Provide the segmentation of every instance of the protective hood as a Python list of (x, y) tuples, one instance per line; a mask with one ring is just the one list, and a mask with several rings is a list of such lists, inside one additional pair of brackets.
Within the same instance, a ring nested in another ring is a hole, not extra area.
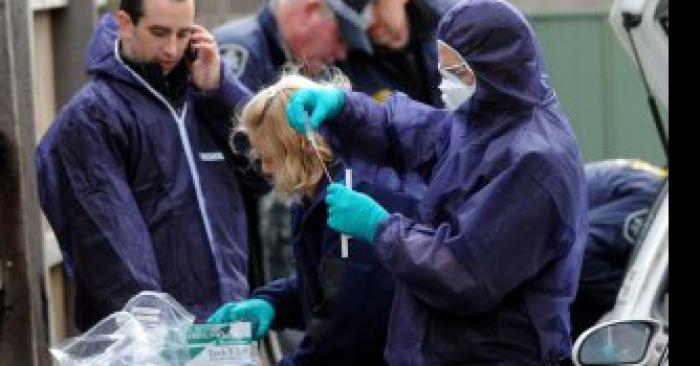
[(538, 45), (533, 32), (520, 11), (505, 2), (490, 0), (472, 0), (461, 2), (446, 13), (438, 26), (437, 38), (448, 44), (460, 53), (473, 70), (477, 78), (477, 90), (471, 101), (462, 105), (460, 109), (468, 108), (482, 112), (495, 109), (520, 110), (547, 103), (555, 95), (548, 85), (543, 63)]
[(103, 74), (131, 83), (135, 83), (138, 81), (132, 75), (115, 56), (115, 43), (118, 38), (118, 24), (112, 13), (106, 13), (101, 17), (89, 42), (84, 62), (86, 70), (90, 75)]

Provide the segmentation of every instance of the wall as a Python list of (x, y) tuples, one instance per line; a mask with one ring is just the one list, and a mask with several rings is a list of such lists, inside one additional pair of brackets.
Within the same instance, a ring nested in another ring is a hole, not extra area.
[(570, 119), (582, 147), (584, 157), (587, 161), (608, 158), (626, 157), (644, 159), (656, 164), (666, 164), (661, 144), (655, 129), (640, 76), (633, 61), (625, 52), (615, 37), (607, 18), (607, 12), (556, 14), (528, 14), (529, 18), (541, 42), (553, 85)]
[[(211, 28), (228, 20), (250, 14), (256, 11), (266, 1), (260, 0), (196, 0), (197, 16), (197, 22), (206, 27)], [(117, 9), (119, 0), (107, 0), (105, 9), (112, 10)]]

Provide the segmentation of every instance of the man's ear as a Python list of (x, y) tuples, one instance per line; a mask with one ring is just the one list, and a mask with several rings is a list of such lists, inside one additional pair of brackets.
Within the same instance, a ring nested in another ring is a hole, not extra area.
[[(326, 5), (321, 2), (321, 0), (304, 0), (303, 5), (304, 19), (310, 20), (319, 17), (323, 13), (322, 11)], [(308, 22), (304, 23), (308, 25)], [(326, 9), (329, 10), (331, 9)]]
[(122, 10), (118, 10), (115, 15), (117, 22), (119, 26), (119, 34), (121, 39), (127, 38), (131, 38), (133, 35), (135, 26), (129, 14)]

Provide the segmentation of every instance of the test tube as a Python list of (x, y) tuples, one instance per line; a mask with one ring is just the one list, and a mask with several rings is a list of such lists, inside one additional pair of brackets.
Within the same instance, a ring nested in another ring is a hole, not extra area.
[[(349, 238), (347, 235), (343, 234), (342, 236), (341, 234), (341, 257), (344, 258), (348, 258), (348, 244)], [(350, 169), (345, 169), (345, 184), (347, 188), (352, 189), (352, 170)]]

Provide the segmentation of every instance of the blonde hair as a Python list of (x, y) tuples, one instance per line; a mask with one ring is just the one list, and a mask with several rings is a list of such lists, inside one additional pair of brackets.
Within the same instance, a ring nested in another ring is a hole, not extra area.
[[(287, 197), (303, 194), (310, 197), (314, 194), (317, 184), (324, 176), (324, 170), (320, 160), (307, 138), (290, 127), (287, 120), (285, 110), (292, 94), (298, 89), (308, 87), (318, 87), (323, 85), (299, 75), (292, 74), (282, 76), (278, 82), (258, 92), (244, 107), (239, 118), (240, 124), (236, 131), (248, 136), (252, 147), (257, 147), (276, 163), (273, 178), (274, 189), (278, 192)], [(323, 138), (314, 132), (314, 138), (317, 143), (321, 158), (326, 166), (332, 161), (332, 152)], [(260, 153), (253, 148), (254, 155)]]

